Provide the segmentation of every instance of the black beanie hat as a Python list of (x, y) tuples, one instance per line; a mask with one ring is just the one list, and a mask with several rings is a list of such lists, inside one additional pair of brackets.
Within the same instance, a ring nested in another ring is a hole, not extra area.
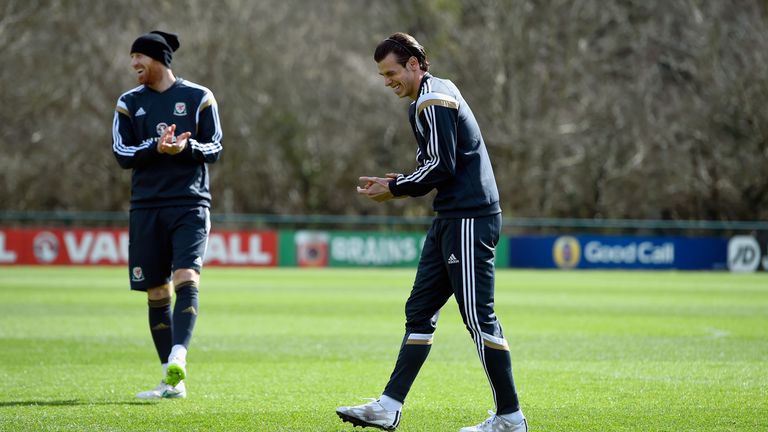
[(172, 54), (180, 47), (180, 43), (176, 34), (159, 31), (156, 30), (141, 36), (134, 41), (131, 48), (131, 53), (140, 53), (148, 56), (162, 63), (169, 68), (172, 60)]

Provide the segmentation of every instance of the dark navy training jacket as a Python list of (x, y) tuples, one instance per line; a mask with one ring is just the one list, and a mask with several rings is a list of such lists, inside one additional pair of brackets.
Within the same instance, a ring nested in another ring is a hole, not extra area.
[[(179, 78), (169, 89), (160, 93), (142, 85), (122, 94), (118, 99), (113, 122), (113, 152), (121, 167), (132, 170), (131, 209), (177, 206), (211, 206), (208, 165), (218, 160), (222, 150), (222, 133), (216, 100), (210, 89)], [(185, 149), (177, 155), (161, 154), (157, 152), (158, 141), (167, 126), (177, 124), (175, 136), (188, 131), (192, 134)]]
[(435, 77), (428, 73), (422, 78), (418, 99), (411, 104), (409, 111), (410, 122), (418, 144), (417, 155), (418, 167), (412, 174), (399, 176), (388, 185), (394, 196), (421, 196), (434, 189), (438, 189), (433, 204), (438, 218), (457, 218), (486, 216), (500, 213), (499, 195), (489, 157), (477, 122), (470, 108), (455, 85), (451, 81)]

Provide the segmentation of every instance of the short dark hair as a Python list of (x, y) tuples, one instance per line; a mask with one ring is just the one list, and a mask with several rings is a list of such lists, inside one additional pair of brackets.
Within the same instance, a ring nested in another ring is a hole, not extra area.
[(379, 43), (374, 54), (374, 60), (378, 63), (391, 53), (394, 53), (397, 57), (397, 62), (403, 66), (405, 66), (411, 56), (416, 57), (421, 70), (428, 71), (430, 65), (427, 59), (424, 47), (411, 35), (402, 32), (398, 32), (391, 35), (386, 39)]

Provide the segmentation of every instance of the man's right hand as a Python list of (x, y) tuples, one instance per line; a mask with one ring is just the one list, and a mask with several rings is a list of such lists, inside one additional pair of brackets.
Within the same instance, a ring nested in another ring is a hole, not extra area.
[(389, 189), (389, 183), (394, 179), (387, 175), (387, 178), (371, 177), (364, 176), (359, 178), (360, 182), (365, 184), (361, 187), (357, 186), (357, 192), (377, 202), (383, 202), (394, 198)]

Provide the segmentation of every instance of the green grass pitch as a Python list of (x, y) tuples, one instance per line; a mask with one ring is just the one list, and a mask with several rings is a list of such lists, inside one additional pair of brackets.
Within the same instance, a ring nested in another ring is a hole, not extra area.
[[(206, 269), (203, 274), (200, 314), (188, 358), (188, 399), (147, 402), (134, 399), (134, 393), (155, 386), (161, 377), (147, 326), (146, 295), (128, 291), (126, 268), (48, 268), (0, 267), (0, 431), (352, 431), (334, 413), (335, 406), (363, 403), (362, 397), (378, 397), (390, 374), (403, 333), (403, 306), (416, 270), (350, 269)], [(497, 310), (511, 346), (514, 372), (524, 411), (534, 431), (768, 431), (768, 274), (749, 274), (665, 272), (575, 272), (500, 270), (497, 274)], [(482, 421), (493, 406), (488, 384), (453, 299), (442, 312), (432, 351), (408, 398), (399, 431), (452, 431)]]

